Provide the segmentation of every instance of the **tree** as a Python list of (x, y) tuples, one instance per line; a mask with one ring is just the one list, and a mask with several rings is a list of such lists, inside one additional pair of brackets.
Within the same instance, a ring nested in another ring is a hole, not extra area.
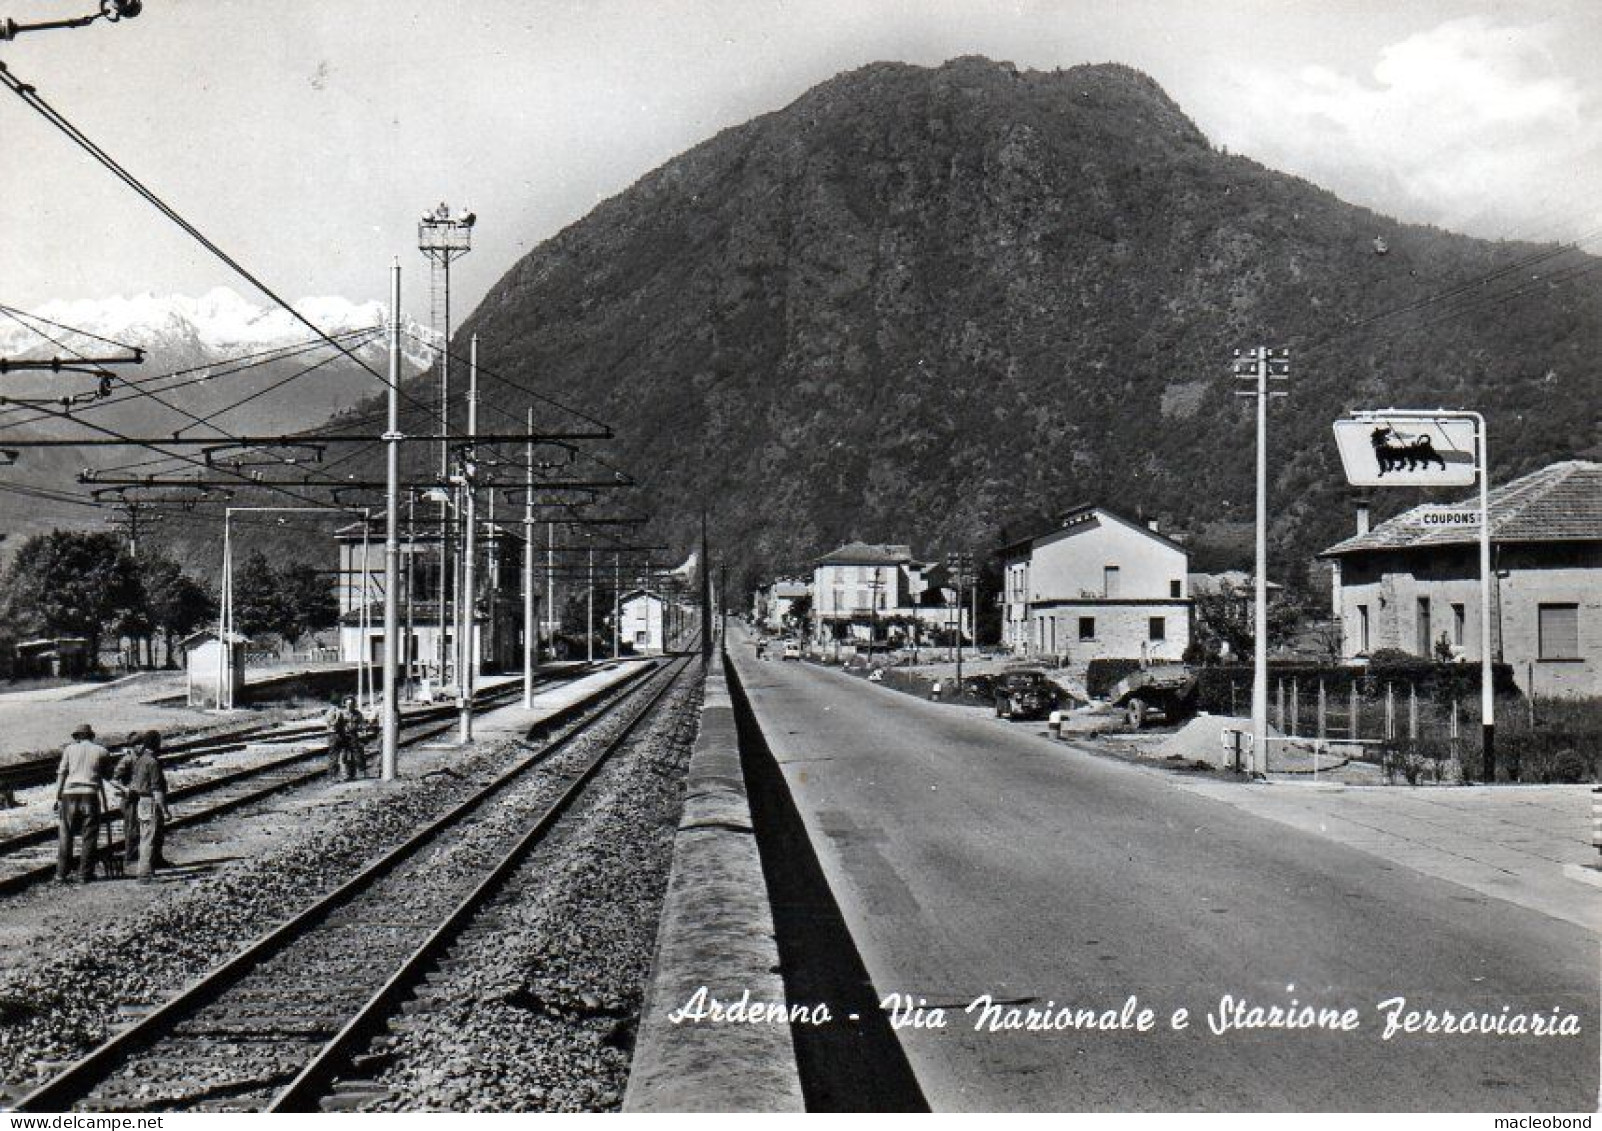
[(811, 593), (805, 593), (793, 598), (784, 616), (785, 626), (799, 636), (808, 637), (811, 633), (813, 614), (813, 599)]
[(24, 632), (86, 639), (91, 663), (97, 668), (100, 644), (104, 632), (121, 621), (139, 616), (143, 603), (136, 567), (115, 536), (106, 532), (55, 531), (29, 538), (20, 548), (5, 577), (6, 618)]
[(250, 636), (271, 632), (278, 632), (289, 616), (285, 608), (277, 574), (262, 551), (254, 550), (233, 578), (233, 622), (238, 631)]
[(174, 638), (189, 634), (214, 617), (216, 612), (216, 602), (209, 590), (195, 579), (184, 573), (176, 561), (161, 555), (151, 554), (139, 557), (141, 581), (147, 614), (151, 623), (162, 632), (164, 661), (168, 667), (173, 665)]
[[(1218, 657), (1226, 643), (1233, 660), (1248, 657), (1254, 652), (1255, 630), (1252, 600), (1235, 590), (1200, 595), (1194, 598), (1195, 624), (1195, 641), (1209, 659)], [(1289, 602), (1270, 600), (1268, 606), (1268, 645), (1271, 650), (1283, 646), (1291, 639), (1299, 619), (1299, 610)]]
[(338, 602), (332, 587), (316, 569), (304, 562), (289, 566), (279, 573), (277, 580), (283, 619), (276, 629), (286, 640), (293, 641), (310, 632), (334, 627), (338, 623), (339, 613)]

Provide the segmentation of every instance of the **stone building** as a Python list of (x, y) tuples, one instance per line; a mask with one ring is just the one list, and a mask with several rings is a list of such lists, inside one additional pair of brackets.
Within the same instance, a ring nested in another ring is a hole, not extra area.
[(1003, 547), (1003, 644), (1016, 655), (1052, 660), (1070, 668), (1083, 669), (1094, 658), (1119, 658), (1173, 661), (1181, 659), (1190, 642), (1190, 602), (1187, 583), (1188, 554), (1184, 548), (1150, 526), (1123, 517), (1102, 507), (1086, 505), (1068, 511), (1054, 528)]
[[(1492, 490), (1489, 497), (1492, 544), (1491, 645), (1493, 658), (1510, 664), (1522, 689), (1538, 695), (1602, 696), (1602, 464), (1585, 460), (1555, 463)], [(1370, 530), (1360, 512), (1358, 532), (1320, 555), (1335, 562), (1333, 606), (1342, 624), (1343, 655), (1358, 659), (1383, 648), (1476, 663), (1482, 658), (1478, 526), (1425, 525), (1424, 516), (1440, 507), (1414, 508)], [(1451, 510), (1478, 510), (1477, 496), (1452, 506)]]

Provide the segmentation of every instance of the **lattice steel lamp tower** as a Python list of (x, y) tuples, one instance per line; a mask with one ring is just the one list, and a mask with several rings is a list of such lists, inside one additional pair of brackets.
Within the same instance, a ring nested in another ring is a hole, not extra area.
[[(430, 264), (430, 326), (438, 350), (440, 434), (439, 471), (441, 483), (449, 479), (449, 417), (450, 267), (452, 262), (470, 251), (471, 232), (476, 220), (475, 213), (466, 212), (453, 216), (448, 205), (442, 202), (436, 209), (424, 213), (418, 224), (418, 247)], [(450, 510), (448, 504), (442, 502), (440, 512), (440, 558), (438, 616), (438, 660), (440, 682), (445, 682), (450, 657), (445, 626), (449, 623), (446, 584), (451, 551)]]

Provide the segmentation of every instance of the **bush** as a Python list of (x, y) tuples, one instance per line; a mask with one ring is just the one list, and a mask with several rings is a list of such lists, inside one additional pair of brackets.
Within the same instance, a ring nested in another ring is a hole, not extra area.
[(1498, 762), (1510, 768), (1516, 756), (1520, 781), (1548, 784), (1576, 784), (1597, 780), (1602, 763), (1602, 733), (1536, 729), (1506, 736), (1498, 735)]
[[(1382, 699), (1386, 683), (1392, 684), (1399, 696), (1405, 696), (1409, 685), (1416, 685), (1420, 699), (1445, 705), (1455, 698), (1468, 710), (1478, 700), (1481, 676), (1480, 665), (1434, 663), (1409, 656), (1405, 664), (1398, 662), (1377, 668), (1327, 664), (1316, 661), (1271, 661), (1269, 666), (1270, 696), (1274, 696), (1273, 684), (1280, 679), (1296, 679), (1304, 692), (1310, 692), (1322, 681), (1328, 699), (1347, 698), (1354, 683), (1365, 700)], [(1231, 708), (1232, 698), (1236, 710), (1249, 709), (1253, 672), (1251, 665), (1217, 665), (1201, 669), (1198, 682), (1197, 709), (1213, 713), (1227, 713)], [(1519, 696), (1510, 665), (1493, 664), (1493, 686), (1499, 699)]]

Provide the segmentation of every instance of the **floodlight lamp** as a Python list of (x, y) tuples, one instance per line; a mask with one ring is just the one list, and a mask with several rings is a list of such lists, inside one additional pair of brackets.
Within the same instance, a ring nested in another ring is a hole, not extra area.
[(116, 22), (121, 19), (129, 19), (137, 17), (142, 12), (142, 0), (101, 0), (100, 7), (102, 17), (111, 22)]

